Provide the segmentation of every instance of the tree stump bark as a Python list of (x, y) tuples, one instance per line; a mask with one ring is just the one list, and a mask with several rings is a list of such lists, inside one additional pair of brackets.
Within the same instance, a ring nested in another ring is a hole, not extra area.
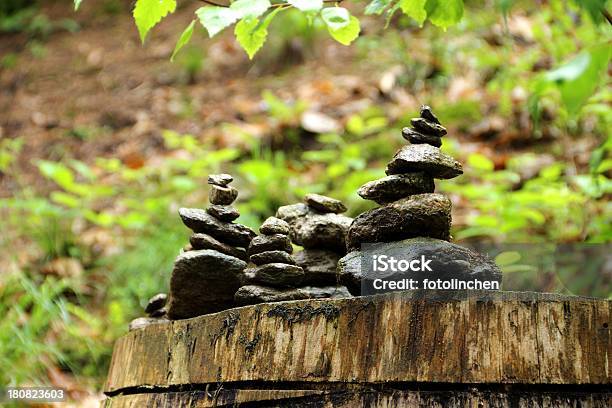
[(327, 406), (331, 407), (464, 406), (556, 406), (612, 407), (610, 368), (611, 340), (609, 329), (612, 301), (548, 294), (508, 292), (457, 292), (445, 300), (424, 299), (420, 293), (397, 292), (392, 294), (344, 299), (284, 302), (243, 307), (190, 319), (157, 324), (127, 334), (116, 342), (105, 390), (105, 407), (178, 406), (214, 407), (231, 406)]

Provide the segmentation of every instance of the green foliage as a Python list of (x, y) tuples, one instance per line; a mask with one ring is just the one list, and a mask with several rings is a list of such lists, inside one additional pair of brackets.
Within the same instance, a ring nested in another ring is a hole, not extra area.
[(182, 33), (176, 45), (171, 57), (171, 61), (175, 61), (174, 60), (177, 54), (190, 40), (193, 34), (194, 29), (196, 21), (194, 19)]
[(267, 15), (261, 23), (258, 18), (254, 17), (244, 18), (239, 21), (235, 28), (235, 35), (238, 42), (247, 53), (251, 60), (255, 54), (263, 45), (267, 37), (268, 32), (268, 28), (273, 18), (280, 9), (277, 9)]
[(139, 32), (141, 40), (144, 43), (146, 39), (148, 32), (164, 18), (169, 14), (174, 12), (176, 8), (176, 0), (137, 0), (133, 13), (133, 16)]
[(349, 16), (348, 22), (340, 27), (337, 27), (337, 23), (333, 26), (328, 24), (328, 29), (330, 34), (335, 40), (344, 45), (349, 45), (359, 36), (360, 30), (360, 24), (358, 19), (353, 16)]

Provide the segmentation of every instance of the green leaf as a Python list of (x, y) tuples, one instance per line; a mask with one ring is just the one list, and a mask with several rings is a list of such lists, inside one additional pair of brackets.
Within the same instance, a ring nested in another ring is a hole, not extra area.
[(199, 19), (201, 24), (203, 25), (208, 32), (211, 38), (221, 31), (235, 22), (240, 18), (239, 14), (234, 10), (229, 8), (219, 7), (208, 6), (200, 8), (195, 12)]
[(581, 53), (572, 60), (558, 68), (546, 74), (545, 79), (550, 82), (554, 82), (559, 89), (563, 102), (570, 113), (576, 114), (579, 110), (595, 92), (602, 79), (606, 75), (606, 71), (612, 52), (612, 48), (607, 44), (601, 44)]
[(149, 31), (167, 15), (174, 12), (176, 8), (176, 0), (137, 0), (133, 13), (134, 18), (140, 35), (141, 41), (144, 42)]
[(499, 266), (506, 266), (514, 264), (519, 261), (522, 257), (520, 253), (516, 251), (504, 251), (506, 252), (502, 252), (495, 257), (495, 263)]
[(74, 0), (74, 9), (76, 12), (79, 8), (82, 2), (82, 0)]
[(462, 18), (464, 9), (463, 0), (428, 0), (425, 8), (430, 21), (435, 25), (443, 28), (444, 29), (459, 22)]
[(268, 27), (274, 16), (282, 9), (278, 8), (273, 11), (260, 23), (260, 20), (256, 18), (247, 18), (240, 20), (236, 26), (234, 31), (237, 41), (246, 52), (251, 60), (258, 50), (262, 47), (266, 40), (268, 32)]
[(328, 7), (321, 10), (321, 16), (327, 26), (329, 30), (337, 30), (346, 26), (350, 24), (350, 14), (348, 10), (344, 8), (340, 7)]
[(328, 30), (330, 34), (335, 40), (344, 45), (349, 45), (359, 36), (360, 30), (360, 23), (358, 19), (351, 15), (348, 24), (338, 29), (333, 29), (328, 26)]
[(238, 0), (231, 3), (230, 9), (235, 11), (238, 15), (238, 19), (247, 18), (256, 18), (260, 16), (266, 12), (271, 5), (270, 0)]
[(323, 0), (287, 0), (287, 2), (296, 8), (302, 11), (307, 12), (312, 11), (316, 11), (320, 10), (323, 6)]
[(194, 29), (196, 21), (197, 20), (193, 20), (189, 25), (182, 33), (179, 39), (176, 44), (175, 48), (171, 57), (171, 61), (174, 61), (174, 59), (177, 54), (190, 40), (193, 34)]
[(427, 0), (400, 0), (399, 4), (401, 9), (403, 13), (412, 18), (421, 26), (427, 17), (427, 13), (425, 7)]
[(374, 15), (372, 14), (381, 15), (384, 10), (389, 6), (392, 0), (373, 0), (367, 5), (365, 9), (364, 14), (369, 15)]

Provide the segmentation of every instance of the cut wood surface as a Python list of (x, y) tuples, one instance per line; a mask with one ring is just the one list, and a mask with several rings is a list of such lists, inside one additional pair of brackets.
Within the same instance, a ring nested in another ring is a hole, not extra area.
[(611, 340), (609, 327), (612, 302), (607, 300), (534, 293), (502, 292), (463, 292), (436, 299), (414, 292), (397, 292), (390, 294), (357, 298), (285, 302), (244, 307), (190, 319), (157, 324), (127, 334), (116, 342), (105, 390), (108, 406), (135, 406), (158, 405), (210, 406), (262, 401), (283, 405), (316, 400), (337, 406), (344, 404), (331, 399), (343, 396), (348, 404), (382, 406), (411, 405), (410, 401), (428, 406), (444, 396), (453, 395), (457, 405), (488, 403), (494, 399), (537, 398), (540, 405), (555, 405), (555, 397), (587, 406), (609, 406)]

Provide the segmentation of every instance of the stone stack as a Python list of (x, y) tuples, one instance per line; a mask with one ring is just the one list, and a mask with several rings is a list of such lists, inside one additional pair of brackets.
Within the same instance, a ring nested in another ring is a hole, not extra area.
[(182, 319), (215, 312), (236, 306), (233, 295), (240, 286), (240, 277), (247, 264), (248, 259), (246, 250), (256, 234), (246, 226), (232, 222), (241, 215), (232, 205), (238, 195), (238, 191), (229, 185), (233, 179), (229, 174), (209, 175), (208, 182), (211, 188), (209, 196), (210, 206), (206, 209), (179, 208), (179, 214), (184, 224), (192, 230), (193, 234), (190, 238), (190, 245), (176, 258), (170, 282), (170, 293), (167, 310), (169, 319)]
[[(350, 253), (339, 261), (340, 281), (348, 286), (353, 294), (359, 293), (362, 278), (360, 270), (361, 246), (365, 243), (385, 243), (406, 240), (412, 238), (426, 238), (423, 245), (428, 248), (434, 245), (438, 252), (449, 246), (451, 222), (451, 202), (446, 196), (434, 193), (434, 179), (451, 179), (463, 173), (461, 164), (453, 158), (443, 153), (439, 149), (447, 132), (428, 106), (422, 106), (419, 118), (411, 119), (413, 128), (404, 128), (401, 135), (411, 143), (399, 150), (388, 164), (386, 170), (386, 177), (366, 183), (357, 192), (363, 198), (381, 204), (376, 208), (362, 213), (351, 223), (347, 236), (347, 249)], [(497, 276), (499, 270), (487, 265), (483, 272)], [(414, 241), (407, 241), (405, 245), (420, 245)], [(384, 253), (385, 247), (378, 247)], [(454, 247), (449, 249), (457, 253)], [(479, 258), (470, 256), (470, 260)], [(397, 244), (392, 249), (397, 250)]]
[[(250, 261), (257, 266), (245, 269), (243, 281), (245, 285), (236, 292), (236, 300), (241, 304), (245, 304), (314, 298), (347, 297), (351, 296), (346, 288), (337, 284), (336, 262), (345, 254), (346, 234), (352, 219), (338, 214), (347, 210), (339, 200), (315, 194), (305, 196), (305, 204), (295, 204), (279, 208), (275, 217), (268, 218), (260, 228), (261, 235), (253, 240), (249, 249)], [(292, 257), (291, 241), (305, 248)]]
[(144, 310), (148, 317), (142, 317), (132, 320), (129, 325), (129, 331), (131, 331), (146, 327), (151, 324), (164, 322), (167, 321), (167, 311), (165, 307), (167, 302), (167, 295), (164, 293), (159, 293), (150, 298)]

